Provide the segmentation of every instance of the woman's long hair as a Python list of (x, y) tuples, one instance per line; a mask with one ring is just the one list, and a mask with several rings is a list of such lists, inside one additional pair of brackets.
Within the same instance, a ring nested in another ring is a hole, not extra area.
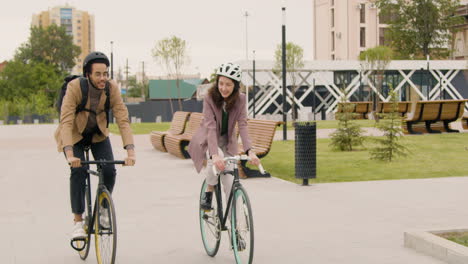
[(217, 107), (217, 108), (221, 109), (224, 101), (226, 102), (226, 112), (229, 112), (234, 106), (239, 96), (240, 84), (239, 82), (231, 79), (234, 83), (234, 87), (232, 92), (230, 96), (228, 98), (224, 99), (219, 91), (218, 86), (219, 76), (217, 76), (216, 80), (212, 87), (210, 88), (208, 92)]

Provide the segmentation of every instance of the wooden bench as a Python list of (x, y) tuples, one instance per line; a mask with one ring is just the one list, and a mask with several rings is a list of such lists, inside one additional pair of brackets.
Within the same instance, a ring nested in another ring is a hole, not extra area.
[(441, 133), (442, 131), (449, 132), (460, 132), (457, 130), (451, 129), (450, 123), (458, 119), (463, 116), (464, 108), (465, 104), (468, 100), (465, 99), (461, 100), (448, 100), (426, 101), (421, 101), (413, 102), (411, 111), (403, 121), (402, 128), (403, 126), (403, 132), (407, 134), (436, 133)]
[(462, 126), (464, 130), (468, 130), (468, 115), (466, 114), (464, 114), (461, 120)]
[[(405, 101), (401, 101), (403, 102), (398, 102), (397, 112), (403, 117), (408, 113), (411, 107), (411, 102)], [(390, 113), (392, 110), (392, 102), (379, 102), (377, 108), (377, 113)]]
[(164, 137), (164, 144), (168, 152), (178, 157), (183, 159), (190, 158), (190, 156), (186, 149), (192, 137), (196, 130), (200, 127), (203, 117), (203, 113), (191, 112), (186, 128), (183, 134), (177, 135), (173, 135), (169, 134)]
[(164, 144), (164, 137), (169, 134), (172, 135), (178, 135), (183, 133), (188, 119), (190, 114), (190, 112), (178, 111), (176, 111), (173, 116), (170, 126), (170, 129), (167, 131), (152, 131), (150, 135), (150, 139), (153, 146), (156, 149), (163, 152), (167, 152), (166, 148)]
[[(253, 119), (248, 119), (248, 133), (251, 140), (252, 148), (255, 152), (258, 157), (261, 158), (265, 157), (269, 152), (273, 141), (277, 126), (278, 126), (284, 123), (280, 121), (265, 120)], [(247, 178), (252, 177), (268, 177), (271, 175), (264, 175), (260, 174), (258, 170), (249, 169), (246, 165), (246, 161), (242, 161), (240, 167), (241, 176), (243, 172)], [(239, 143), (239, 154), (243, 154), (243, 147), (241, 143)]]
[[(335, 117), (338, 121), (339, 117), (339, 114), (344, 112), (344, 109), (347, 109), (347, 112), (355, 113), (355, 119), (368, 119), (368, 115), (372, 110), (372, 102), (368, 101), (363, 101), (361, 102), (348, 102), (344, 103), (342, 102), (338, 103), (338, 105), (337, 110), (335, 114)], [(348, 108), (349, 105), (353, 105), (353, 107), (350, 107), (351, 109)]]

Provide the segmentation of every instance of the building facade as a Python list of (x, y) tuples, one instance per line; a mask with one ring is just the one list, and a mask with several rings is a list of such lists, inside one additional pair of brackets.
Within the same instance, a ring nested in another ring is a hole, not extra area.
[(458, 32), (454, 33), (453, 40), (453, 45), (452, 47), (453, 51), (453, 59), (458, 60), (468, 60), (468, 4), (466, 0), (456, 11), (456, 15), (463, 18), (463, 23), (456, 26)]
[(388, 26), (385, 22), (388, 20), (384, 17), (379, 17), (378, 10), (374, 4), (367, 0), (314, 0), (314, 60), (356, 60), (361, 52), (369, 48), (385, 44), (385, 31)]
[(75, 67), (72, 69), (72, 73), (77, 74), (81, 74), (82, 70), (82, 63), (87, 54), (95, 50), (95, 29), (94, 16), (85, 11), (82, 11), (68, 5), (64, 6), (59, 6), (51, 8), (47, 11), (43, 11), (38, 14), (33, 14), (31, 26), (47, 27), (52, 24), (56, 24), (60, 26), (65, 26), (67, 34), (73, 37), (73, 43), (81, 48), (81, 53), (77, 58)]

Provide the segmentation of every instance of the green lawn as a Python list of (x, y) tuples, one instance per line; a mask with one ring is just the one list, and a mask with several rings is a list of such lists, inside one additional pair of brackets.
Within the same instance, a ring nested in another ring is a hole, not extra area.
[[(160, 123), (131, 123), (132, 130), (134, 134), (148, 134), (152, 131), (164, 131), (168, 130), (170, 126), (170, 122), (164, 122)], [(327, 120), (325, 121), (316, 121), (318, 129), (323, 129), (338, 128), (338, 120)], [(355, 121), (363, 127), (373, 127), (375, 122), (376, 121), (370, 120), (357, 120)], [(109, 124), (110, 133), (119, 134), (118, 128), (116, 124)], [(291, 121), (287, 123), (287, 129), (289, 130), (294, 128)], [(284, 126), (279, 126), (276, 130), (282, 130)]]
[[(344, 152), (334, 151), (329, 147), (330, 139), (317, 139), (317, 178), (310, 182), (337, 182), (418, 178), (461, 176), (468, 175), (468, 153), (465, 148), (466, 144), (463, 142), (468, 142), (468, 133), (452, 134), (428, 135), (405, 136), (403, 141), (412, 153), (407, 158), (401, 158), (389, 163), (371, 160), (368, 150), (364, 148), (351, 152)], [(294, 177), (294, 141), (275, 141), (269, 154), (262, 159), (264, 166), (273, 176), (294, 182), (302, 182)], [(364, 147), (370, 147), (373, 143), (368, 140)]]
[[(133, 123), (131, 124), (132, 132), (135, 134), (148, 134), (152, 131), (165, 131), (169, 129), (170, 127), (170, 122), (163, 122), (161, 123)], [(116, 124), (109, 124), (109, 129), (111, 133), (116, 134), (120, 134), (118, 127)]]
[(468, 246), (468, 232), (452, 232), (454, 233), (449, 233), (439, 234), (439, 236), (454, 242), (460, 244), (464, 246)]
[[(317, 120), (319, 121), (315, 121), (317, 125), (317, 129), (334, 129), (338, 128), (338, 120)], [(374, 127), (375, 121), (373, 120), (355, 120), (355, 122), (359, 124), (362, 127)], [(294, 129), (293, 122), (287, 122), (287, 129), (289, 130)], [(278, 125), (277, 130), (283, 130), (283, 126), (279, 126)]]

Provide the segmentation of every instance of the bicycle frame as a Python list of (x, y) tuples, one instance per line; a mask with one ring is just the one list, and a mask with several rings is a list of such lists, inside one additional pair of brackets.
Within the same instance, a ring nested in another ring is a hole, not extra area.
[[(96, 215), (96, 208), (98, 201), (99, 193), (107, 189), (104, 183), (103, 164), (124, 164), (124, 161), (102, 161), (104, 160), (96, 161), (89, 161), (89, 145), (85, 149), (85, 160), (81, 163), (88, 166), (87, 171), (88, 173), (86, 181), (86, 185), (88, 197), (87, 201), (88, 201), (87, 207), (89, 212), (92, 212), (92, 216), (88, 222), (88, 233), (94, 233), (94, 225), (91, 223), (94, 223)], [(94, 175), (99, 178), (98, 185), (95, 198), (94, 209), (91, 211), (92, 206), (91, 201), (91, 188), (90, 175)], [(91, 170), (89, 167), (90, 164), (97, 164), (97, 170), (95, 171)]]
[(222, 199), (221, 189), (220, 178), (221, 174), (227, 174), (232, 171), (227, 171), (218, 174), (218, 184), (215, 185), (215, 192), (216, 198), (218, 205), (219, 210), (218, 211), (218, 216), (221, 222), (221, 227), (223, 231), (227, 230), (226, 224), (228, 216), (229, 211), (232, 205), (233, 195), (236, 189), (241, 185), (239, 181), (238, 171), (237, 164), (235, 164), (235, 169), (234, 167), (233, 174), (234, 178), (229, 197), (227, 199), (226, 210), (227, 211), (223, 212)]
[[(224, 160), (233, 164), (233, 171), (224, 171), (217, 174), (215, 170), (213, 165), (213, 172), (218, 175), (218, 184), (215, 185), (214, 190), (216, 196), (217, 204), (219, 209), (218, 212), (218, 216), (221, 222), (221, 228), (223, 231), (227, 230), (226, 224), (230, 208), (231, 208), (233, 200), (233, 196), (235, 192), (241, 185), (239, 178), (239, 171), (237, 161), (242, 160), (248, 160), (248, 156), (242, 155), (240, 156), (228, 157)], [(229, 174), (232, 173), (234, 178), (229, 197), (227, 199), (226, 210), (223, 215), (221, 188), (220, 178), (221, 174)], [(265, 175), (265, 171), (260, 163), (259, 168), (261, 173)]]

